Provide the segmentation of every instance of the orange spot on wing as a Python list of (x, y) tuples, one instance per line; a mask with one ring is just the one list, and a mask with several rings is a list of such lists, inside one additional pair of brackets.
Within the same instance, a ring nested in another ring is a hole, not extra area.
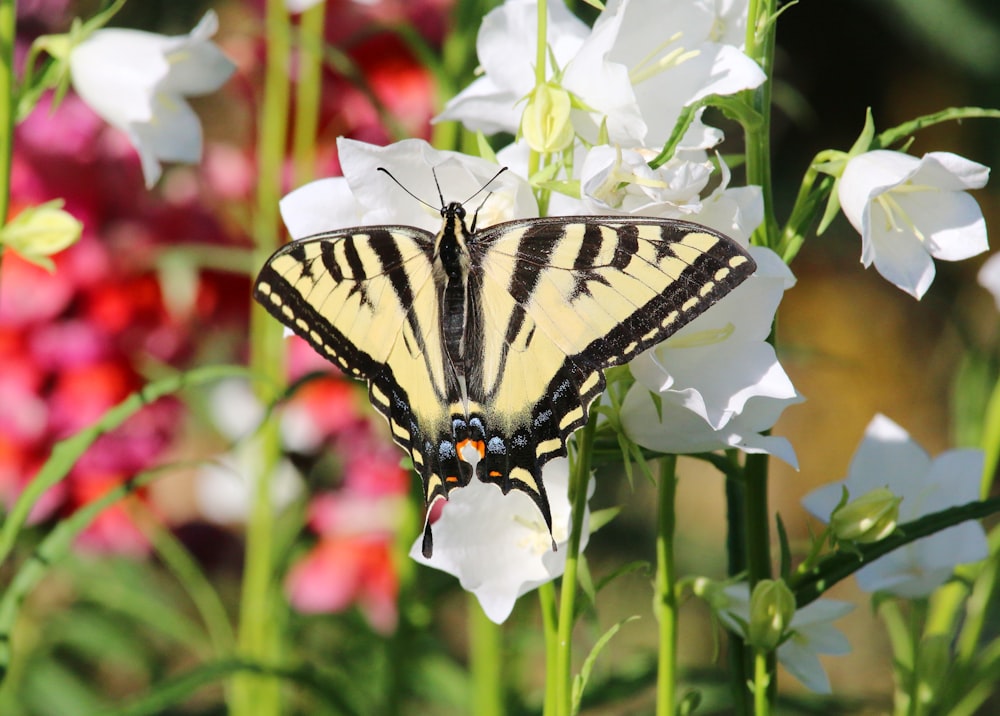
[(458, 449), (458, 454), (464, 461), (465, 459), (463, 453), (464, 449), (467, 445), (471, 445), (477, 452), (481, 460), (485, 455), (485, 441), (466, 439), (458, 443), (457, 447)]
[(495, 470), (493, 470), (489, 472), (489, 476), (492, 477), (502, 477), (502, 473)]
[(447, 476), (444, 480), (448, 483), (458, 483), (459, 481), (458, 477), (456, 476)]

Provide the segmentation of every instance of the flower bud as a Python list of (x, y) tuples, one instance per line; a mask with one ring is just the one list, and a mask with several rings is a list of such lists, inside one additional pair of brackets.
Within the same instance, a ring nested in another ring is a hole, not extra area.
[(75, 217), (61, 209), (62, 201), (57, 199), (35, 207), (29, 207), (21, 211), (16, 217), (0, 230), (0, 244), (14, 251), (26, 260), (53, 271), (54, 266), (48, 257), (70, 246), (80, 238), (83, 226)]
[(875, 489), (851, 501), (834, 511), (830, 520), (830, 526), (835, 536), (840, 540), (865, 544), (879, 541), (890, 535), (895, 529), (898, 521), (899, 507), (902, 498), (896, 496), (886, 487)]
[(575, 133), (570, 119), (571, 105), (569, 93), (560, 87), (547, 83), (537, 86), (530, 95), (521, 122), (521, 131), (530, 148), (536, 152), (545, 153), (557, 152), (567, 148), (572, 142)]
[(783, 580), (762, 580), (754, 587), (750, 601), (750, 617), (747, 640), (755, 648), (766, 651), (774, 650), (784, 636), (795, 613), (796, 606), (794, 596)]

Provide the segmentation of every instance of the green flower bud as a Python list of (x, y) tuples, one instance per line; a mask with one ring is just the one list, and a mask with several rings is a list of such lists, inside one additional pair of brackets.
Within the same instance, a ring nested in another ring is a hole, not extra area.
[(839, 540), (861, 543), (870, 543), (879, 541), (890, 535), (895, 530), (898, 520), (900, 499), (885, 487), (875, 489), (851, 501), (834, 511), (830, 520), (830, 526), (834, 534)]
[(747, 640), (755, 648), (766, 651), (774, 650), (785, 635), (794, 616), (796, 607), (794, 595), (783, 580), (762, 580), (754, 587), (750, 601), (750, 619)]
[(521, 122), (521, 131), (531, 150), (542, 153), (551, 153), (560, 151), (568, 147), (573, 142), (574, 132), (570, 119), (571, 103), (569, 93), (560, 87), (547, 83), (537, 86), (530, 95)]
[(0, 230), (0, 244), (14, 251), (26, 260), (53, 271), (54, 265), (48, 257), (70, 246), (80, 238), (83, 226), (77, 219), (62, 209), (62, 200), (54, 200), (41, 205), (24, 209), (11, 221)]

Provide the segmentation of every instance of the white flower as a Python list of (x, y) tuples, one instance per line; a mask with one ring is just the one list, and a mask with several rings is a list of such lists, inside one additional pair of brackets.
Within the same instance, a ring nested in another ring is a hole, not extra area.
[(977, 278), (978, 282), (992, 294), (999, 311), (1000, 309), (1000, 254), (995, 254), (984, 262), (978, 273)]
[[(497, 486), (473, 480), (465, 487), (452, 493), (434, 525), (434, 555), (428, 559), (422, 555), (422, 537), (416, 540), (409, 554), (414, 560), (457, 576), (463, 588), (475, 594), (488, 618), (500, 624), (509, 616), (518, 597), (560, 576), (564, 572), (571, 524), (571, 507), (568, 497), (569, 474), (568, 459), (558, 458), (547, 463), (543, 469), (543, 476), (552, 516), (552, 532), (551, 536), (535, 504), (527, 494), (515, 490), (504, 496)], [(589, 508), (584, 516), (584, 526), (580, 548), (585, 549), (589, 536)], [(552, 538), (557, 542), (558, 550), (552, 551)], [(594, 488), (592, 479), (588, 491)]]
[[(750, 250), (758, 266), (757, 272), (710, 309), (655, 348), (640, 355), (629, 364), (637, 382), (631, 388), (622, 407), (622, 421), (626, 434), (640, 445), (663, 452), (690, 453), (736, 446), (748, 452), (769, 452), (796, 466), (794, 453), (785, 439), (757, 434), (771, 427), (785, 408), (802, 400), (778, 361), (773, 346), (766, 341), (774, 314), (785, 290), (795, 284), (791, 272), (772, 250), (752, 246)], [(662, 410), (661, 422), (649, 391), (658, 394)]]
[(647, 164), (657, 153), (649, 150), (623, 149), (606, 145), (598, 145), (588, 151), (581, 170), (581, 193), (586, 213), (597, 214), (616, 213), (671, 218), (690, 217), (698, 212), (702, 206), (700, 194), (710, 179), (713, 169), (710, 161), (689, 161), (676, 157), (654, 170)]
[(745, 24), (746, 2), (731, 3), (721, 8), (715, 0), (664, 3), (660, 0), (611, 0), (595, 22), (592, 32), (566, 67), (563, 85), (593, 111), (589, 113), (590, 128), (579, 126), (582, 134), (592, 140), (596, 137), (596, 128), (606, 121), (610, 142), (630, 146), (661, 146), (669, 137), (683, 107), (712, 94), (726, 95), (758, 86), (765, 80), (764, 72), (740, 50), (739, 17)]
[[(843, 655), (850, 652), (850, 644), (841, 632), (834, 627), (831, 623), (853, 610), (854, 606), (846, 602), (826, 599), (819, 599), (797, 610), (789, 625), (792, 636), (777, 648), (777, 659), (795, 678), (812, 691), (819, 693), (832, 693), (829, 680), (818, 658), (819, 654)], [(743, 634), (743, 629), (735, 617), (747, 624), (750, 620), (750, 590), (746, 582), (725, 587), (724, 592), (727, 602), (718, 612), (721, 621), (734, 632)]]
[[(802, 502), (806, 509), (821, 520), (827, 521), (842, 497), (842, 487), (846, 487), (852, 499), (877, 488), (886, 487), (901, 499), (898, 522), (902, 524), (928, 514), (977, 500), (984, 459), (980, 450), (962, 449), (948, 451), (933, 459), (898, 425), (883, 415), (876, 415), (867, 428), (862, 442), (852, 460), (848, 477), (844, 480), (826, 485), (808, 494)], [(868, 592), (882, 591), (908, 598), (924, 597), (946, 581), (957, 565), (986, 559), (988, 551), (985, 533), (978, 521), (967, 521), (909, 544), (886, 555), (859, 570), (856, 575), (859, 587)]]
[(935, 273), (932, 257), (943, 260), (958, 261), (978, 254), (988, 249), (985, 221), (978, 203), (965, 191), (985, 186), (989, 173), (988, 167), (948, 152), (932, 152), (918, 158), (894, 151), (878, 150), (865, 153), (850, 159), (839, 181), (839, 200), (844, 213), (863, 238), (861, 262), (867, 267), (874, 264), (879, 273), (896, 286), (919, 299), (932, 283)]
[[(398, 224), (416, 226), (435, 233), (441, 229), (440, 198), (434, 183), (436, 175), (445, 202), (464, 200), (489, 182), (501, 168), (489, 161), (454, 152), (436, 150), (423, 140), (409, 139), (384, 147), (339, 137), (338, 151), (343, 177), (324, 179), (307, 184), (284, 197), (280, 203), (282, 217), (291, 235), (297, 239), (319, 232), (359, 225)], [(537, 206), (527, 182), (508, 169), (490, 184), (491, 194), (479, 211), (476, 225), (481, 228), (511, 219), (537, 217)], [(385, 167), (399, 183), (428, 204), (423, 204), (408, 195), (381, 171), (378, 167)]]
[(102, 29), (94, 32), (70, 52), (69, 63), (74, 89), (87, 104), (108, 123), (125, 132), (140, 155), (146, 186), (153, 186), (161, 174), (160, 161), (186, 162), (191, 163), (201, 160), (202, 134), (199, 120), (184, 98), (214, 92), (229, 78), (236, 66), (209, 39), (218, 29), (218, 20), (214, 11), (209, 11), (189, 35), (170, 37), (142, 31), (119, 29)]
[[(231, 450), (199, 468), (195, 476), (195, 499), (201, 512), (208, 520), (220, 524), (244, 523), (250, 515), (255, 480), (260, 478), (262, 459), (260, 444), (254, 439), (253, 434), (265, 418), (265, 412), (246, 380), (236, 378), (220, 381), (209, 393), (209, 407), (214, 425), (223, 436), (235, 444)], [(282, 459), (269, 477), (272, 504), (279, 510), (286, 507), (302, 494), (304, 488), (301, 476), (290, 462)]]
[[(520, 125), (523, 106), (518, 105), (535, 87), (535, 52), (537, 37), (537, 2), (533, 0), (509, 0), (486, 15), (477, 34), (477, 53), (483, 74), (468, 87), (448, 102), (436, 121), (451, 120), (461, 121), (468, 128), (490, 134), (502, 131), (516, 133)], [(553, 0), (547, 4), (547, 44), (560, 68), (572, 57), (589, 31), (585, 24), (569, 12), (561, 0)]]

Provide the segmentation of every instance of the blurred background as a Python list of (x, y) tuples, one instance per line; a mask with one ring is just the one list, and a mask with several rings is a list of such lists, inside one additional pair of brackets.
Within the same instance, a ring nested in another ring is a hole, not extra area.
[[(254, 155), (263, 66), (262, 1), (132, 0), (112, 24), (170, 34), (189, 32), (210, 6), (221, 15), (217, 42), (239, 68), (223, 90), (194, 103), (206, 126), (203, 165), (172, 167), (154, 191), (145, 191), (135, 151), (70, 92), (53, 112), (43, 103), (16, 131), (13, 210), (60, 196), (86, 227), (82, 241), (58, 257), (54, 275), (4, 256), (0, 286), (0, 496), (9, 505), (57, 440), (92, 422), (144, 382), (177, 367), (245, 361), (250, 278), (248, 229), (256, 183)], [(232, 381), (212, 390), (151, 405), (99, 443), (36, 511), (31, 539), (39, 540), (56, 521), (134, 474), (161, 464), (175, 465), (135, 502), (106, 510), (28, 599), (15, 631), (16, 664), (0, 692), (0, 713), (34, 715), (95, 713), (189, 667), (207, 647), (162, 550), (168, 532), (187, 548), (233, 610), (238, 599), (246, 498), (236, 477), (251, 457), (233, 447), (260, 412), (246, 386)], [(898, 423), (931, 453), (977, 444), (982, 404), (996, 377), (998, 307), (974, 278), (985, 256), (956, 264), (937, 262), (937, 280), (919, 303), (860, 265), (860, 238), (842, 217), (821, 237), (810, 236), (792, 268), (799, 281), (783, 301), (777, 323), (781, 361), (807, 402), (789, 409), (773, 431), (792, 440), (801, 470), (772, 461), (771, 501), (800, 548), (809, 533), (799, 499), (820, 484), (843, 478), (868, 421), (880, 411)], [(283, 519), (290, 637), (303, 661), (363, 665), (377, 675), (393, 669), (392, 650), (420, 653), (419, 672), (400, 694), (403, 713), (455, 713), (448, 704), (461, 703), (467, 601), (453, 579), (399, 560), (400, 546), (419, 527), (418, 489), (358, 385), (330, 376), (308, 383), (283, 410), (290, 459), (275, 498), (288, 508)], [(779, 221), (785, 218), (804, 171), (818, 150), (851, 147), (871, 107), (878, 131), (950, 106), (1000, 107), (1000, 6), (992, 0), (847, 0), (794, 4), (779, 20), (773, 147)], [(475, 30), (489, 2), (456, 11), (453, 0), (328, 0), (325, 38), (334, 47), (324, 77), (317, 176), (338, 174), (335, 139), (339, 135), (381, 144), (406, 136), (431, 138), (430, 121), (446, 97), (472, 79)], [(797, 708), (822, 713), (885, 713), (891, 708), (892, 671), (885, 633), (851, 579), (826, 595), (859, 605), (839, 623), (854, 648), (849, 656), (823, 659), (838, 700), (814, 702), (787, 676), (781, 682)], [(630, 613), (645, 616), (623, 628), (596, 669), (622, 686), (620, 705), (588, 713), (644, 713), (652, 702), (651, 574), (627, 573), (601, 594), (597, 614), (585, 627), (594, 637)], [(679, 556), (682, 574), (726, 575), (723, 480), (700, 462), (680, 461)], [(594, 507), (625, 504), (622, 516), (593, 536), (588, 552), (595, 576), (654, 554), (655, 490), (640, 477), (632, 487), (612, 469), (600, 473)], [(692, 600), (681, 614), (682, 659), (691, 681), (706, 689), (706, 714), (724, 697), (718, 639), (705, 606)], [(529, 712), (541, 698), (539, 612), (531, 596), (521, 600), (505, 630), (511, 671)], [(1000, 133), (994, 120), (940, 124), (917, 135), (909, 152), (950, 151), (991, 166), (1000, 158)], [(20, 55), (36, 35), (66, 31), (73, 16), (93, 13), (96, 2), (24, 0), (18, 3)], [(219, 687), (210, 685), (175, 713), (221, 714)], [(291, 380), (326, 369), (308, 348), (292, 348)], [(990, 228), (1000, 227), (998, 189), (975, 192)], [(446, 48), (448, 77), (434, 76), (419, 58)], [(291, 699), (298, 713), (326, 713), (303, 695)], [(362, 516), (366, 530), (344, 530), (345, 515)], [(594, 12), (577, 2), (573, 8), (589, 19)]]

